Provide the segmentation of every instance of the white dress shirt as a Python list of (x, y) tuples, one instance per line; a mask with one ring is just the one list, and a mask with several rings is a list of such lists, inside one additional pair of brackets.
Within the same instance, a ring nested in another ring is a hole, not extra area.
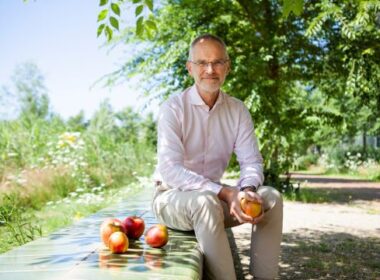
[(158, 162), (156, 167), (155, 176), (156, 181), (162, 182), (162, 186), (184, 190), (208, 190), (218, 193), (221, 189), (220, 180), (234, 151), (240, 166), (240, 176), (238, 187), (253, 185), (259, 187), (263, 182), (263, 160), (258, 148), (251, 116), (243, 102), (220, 91), (216, 102), (212, 109), (204, 102), (197, 91), (196, 86), (192, 86), (183, 92), (171, 97), (161, 106), (158, 117), (158, 133), (157, 156)]

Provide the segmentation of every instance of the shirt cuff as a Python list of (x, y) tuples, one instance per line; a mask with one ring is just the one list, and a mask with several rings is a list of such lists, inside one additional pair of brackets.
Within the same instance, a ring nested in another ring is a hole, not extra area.
[(259, 188), (261, 185), (261, 183), (257, 180), (253, 178), (248, 178), (250, 179), (245, 179), (240, 182), (239, 187), (241, 188), (247, 186), (256, 186), (254, 187)]
[(203, 189), (214, 192), (214, 193), (218, 194), (222, 188), (223, 187), (219, 184), (215, 183), (211, 181), (207, 181), (209, 182), (205, 183), (204, 187), (201, 188)]

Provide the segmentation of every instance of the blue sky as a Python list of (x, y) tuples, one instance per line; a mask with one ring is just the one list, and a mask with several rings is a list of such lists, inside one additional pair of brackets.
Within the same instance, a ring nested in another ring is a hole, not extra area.
[(86, 117), (90, 117), (97, 108), (102, 100), (108, 98), (114, 109), (118, 110), (126, 106), (133, 106), (139, 111), (145, 101), (141, 98), (133, 81), (113, 88), (104, 88), (100, 85), (91, 88), (95, 81), (104, 75), (117, 69), (118, 62), (126, 61), (122, 49), (115, 49), (110, 52), (108, 48), (102, 47), (106, 39), (96, 37), (98, 6), (98, 0), (30, 0), (27, 4), (20, 0), (0, 0), (0, 86), (6, 86), (11, 87), (11, 77), (17, 65), (27, 62), (34, 62), (43, 73), (53, 110), (65, 118), (76, 114), (81, 110), (85, 111)]

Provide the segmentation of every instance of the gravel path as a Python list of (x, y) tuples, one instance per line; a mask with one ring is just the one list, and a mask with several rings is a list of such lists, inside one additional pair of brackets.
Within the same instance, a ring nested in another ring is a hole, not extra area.
[[(284, 206), (283, 238), (279, 279), (380, 279), (380, 183), (374, 183), (336, 178), (326, 178), (322, 176), (303, 176), (299, 176), (301, 182), (308, 180), (307, 184), (303, 183), (301, 189), (309, 187), (313, 188), (340, 189), (340, 193), (346, 193), (350, 197), (349, 202), (342, 201), (326, 204), (310, 204), (285, 201)], [(253, 279), (248, 273), (250, 236), (251, 225), (243, 225), (232, 229), (232, 233), (235, 238), (235, 243), (231, 245), (234, 252), (238, 279)]]

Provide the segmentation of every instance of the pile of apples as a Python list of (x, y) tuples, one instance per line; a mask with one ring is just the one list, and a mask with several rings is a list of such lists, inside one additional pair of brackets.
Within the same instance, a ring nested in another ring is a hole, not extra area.
[[(116, 218), (110, 218), (106, 220), (101, 224), (100, 231), (101, 238), (104, 244), (110, 249), (112, 253), (123, 253), (127, 251), (129, 247), (129, 239), (137, 240), (143, 235), (145, 228), (145, 224), (144, 220), (140, 217), (136, 216), (129, 216), (122, 221)], [(168, 241), (168, 231), (165, 225), (158, 224), (154, 225), (147, 230), (145, 234), (145, 242), (150, 246), (154, 248), (160, 248), (166, 245)]]

